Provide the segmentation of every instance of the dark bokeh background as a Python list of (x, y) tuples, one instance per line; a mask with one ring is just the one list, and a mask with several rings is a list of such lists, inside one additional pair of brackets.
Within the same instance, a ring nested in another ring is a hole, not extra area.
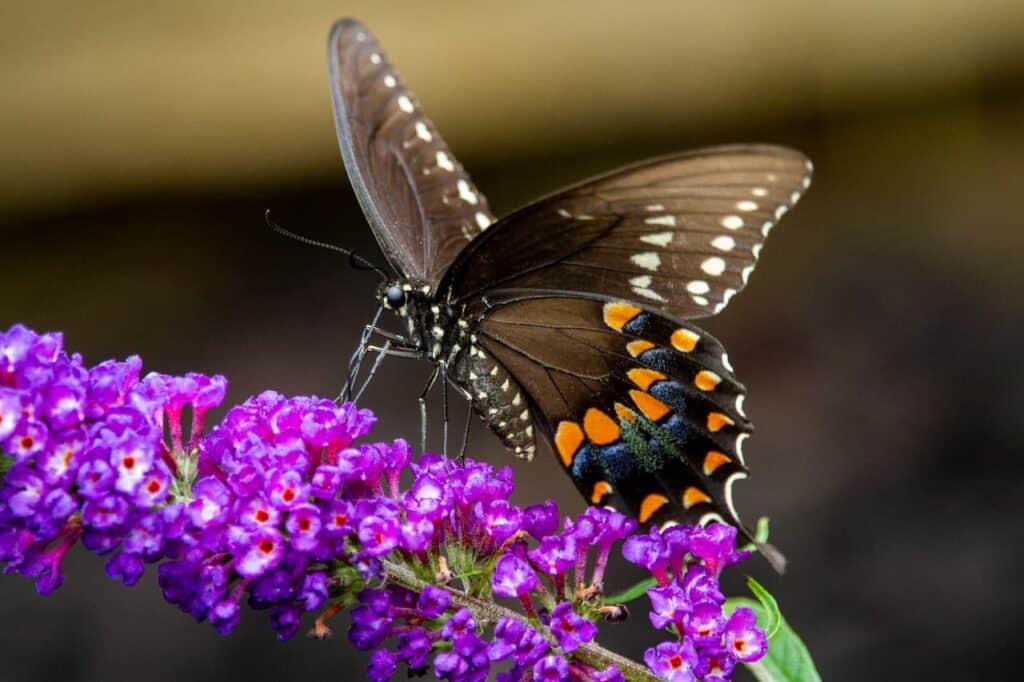
[[(359, 15), (376, 32), (500, 215), (543, 191), (644, 156), (723, 142), (772, 141), (800, 148), (817, 163), (811, 192), (774, 233), (750, 287), (707, 327), (728, 346), (759, 430), (746, 451), (754, 474), (736, 493), (742, 513), (773, 518), (773, 540), (790, 558), (790, 571), (780, 579), (758, 560), (745, 566), (776, 593), (785, 613), (812, 649), (825, 679), (1001, 679), (1014, 670), (1021, 599), (1016, 567), (1022, 557), (1024, 344), (1024, 40), (1024, 5), (1018, 2), (819, 3), (781, 0), (771, 3), (429, 3), (318, 2), (267, 3), (8, 3), (0, 14), (0, 328), (20, 320), (39, 330), (59, 329), (91, 361), (139, 352), (153, 370), (221, 372), (231, 379), (231, 402), (263, 389), (334, 395), (345, 359), (373, 308), (373, 277), (349, 270), (344, 259), (284, 241), (262, 226), (265, 207), (294, 230), (378, 254), (338, 161), (322, 54), (325, 32), (337, 14)], [(239, 632), (224, 640), (163, 603), (151, 576), (131, 591), (107, 580), (94, 556), (72, 555), (65, 588), (43, 600), (18, 576), (0, 579), (0, 680), (213, 680), (351, 679), (364, 662), (343, 640), (275, 644), (263, 615), (247, 613)], [(379, 437), (417, 434), (416, 396), (428, 367), (393, 359), (363, 401), (381, 414)], [(552, 460), (517, 468), (520, 503), (552, 495), (573, 511), (581, 504)], [(606, 631), (604, 643), (636, 658), (648, 644), (639, 621)], [(500, 462), (509, 460), (495, 439), (477, 427), (470, 454)]]

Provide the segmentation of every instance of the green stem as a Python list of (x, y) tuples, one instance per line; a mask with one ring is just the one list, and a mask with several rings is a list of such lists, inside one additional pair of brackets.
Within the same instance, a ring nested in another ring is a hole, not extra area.
[[(656, 682), (657, 678), (650, 673), (644, 666), (594, 643), (590, 643), (582, 646), (572, 654), (575, 658), (599, 670), (603, 670), (614, 664), (620, 671), (627, 682)], [(494, 603), (477, 598), (455, 589), (444, 587), (449, 592), (452, 603), (471, 609), (478, 621), (493, 623), (503, 617), (514, 619), (532, 627), (538, 625), (518, 613)], [(383, 565), (387, 582), (399, 585), (419, 593), (428, 583), (418, 577), (407, 567), (389, 560), (383, 560)]]

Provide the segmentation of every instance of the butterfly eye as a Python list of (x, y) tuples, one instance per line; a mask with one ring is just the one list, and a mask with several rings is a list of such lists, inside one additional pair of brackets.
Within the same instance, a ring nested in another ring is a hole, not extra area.
[(386, 305), (390, 308), (395, 309), (402, 307), (406, 301), (406, 294), (399, 285), (393, 285), (388, 287), (384, 296)]

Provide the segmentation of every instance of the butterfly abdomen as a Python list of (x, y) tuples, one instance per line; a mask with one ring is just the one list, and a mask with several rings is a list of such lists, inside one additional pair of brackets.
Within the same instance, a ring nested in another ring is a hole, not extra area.
[(521, 386), (500, 364), (475, 342), (475, 337), (470, 336), (470, 344), (456, 357), (452, 370), (453, 377), (460, 388), (469, 393), (474, 409), (510, 450), (518, 457), (532, 459), (536, 451), (532, 413)]

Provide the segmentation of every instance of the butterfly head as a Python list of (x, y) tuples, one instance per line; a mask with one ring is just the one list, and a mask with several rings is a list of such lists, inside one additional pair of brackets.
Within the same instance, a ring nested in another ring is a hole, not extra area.
[(400, 284), (394, 283), (386, 287), (383, 291), (381, 297), (382, 303), (385, 308), (392, 310), (399, 310), (406, 306), (407, 298), (407, 294)]
[(407, 317), (416, 307), (420, 307), (428, 300), (430, 291), (429, 286), (418, 286), (407, 280), (387, 280), (378, 288), (377, 297), (383, 307), (393, 311), (401, 317)]

